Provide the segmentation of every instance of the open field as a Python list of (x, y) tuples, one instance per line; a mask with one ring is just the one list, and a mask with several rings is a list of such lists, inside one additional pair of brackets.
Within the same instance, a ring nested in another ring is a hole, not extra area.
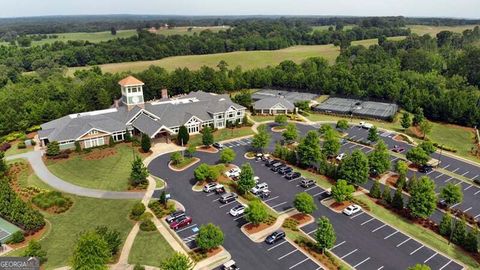
[[(320, 30), (328, 30), (329, 27), (331, 27), (335, 28), (335, 25), (324, 25), (320, 26), (314, 26), (312, 27), (313, 31)], [(357, 25), (351, 24), (353, 25), (345, 25), (343, 29), (346, 30), (352, 29), (352, 28), (356, 26)]]
[(429, 34), (432, 36), (434, 36), (441, 31), (449, 31), (456, 32), (460, 33), (467, 29), (473, 29), (476, 25), (451, 26), (440, 26), (420, 25), (408, 25), (407, 27), (411, 29), (412, 33), (415, 33), (419, 35)]
[(174, 251), (161, 234), (156, 230), (155, 231), (149, 232), (139, 231), (134, 241), (128, 260), (129, 264), (136, 264), (160, 267), (161, 262), (167, 258), (174, 254)]
[[(158, 29), (156, 33), (160, 35), (164, 35), (168, 36), (173, 35), (192, 35), (195, 33), (199, 33), (205, 30), (209, 30), (213, 32), (218, 32), (222, 30), (225, 30), (229, 28), (229, 26), (208, 26), (202, 27), (198, 26), (192, 27), (187, 26), (185, 27), (176, 27), (172, 29), (165, 29), (167, 28)], [(190, 31), (187, 29), (191, 28), (191, 30)]]
[[(124, 144), (115, 146), (116, 154), (99, 159), (93, 159), (85, 158), (90, 154), (76, 155), (66, 160), (47, 161), (47, 166), (51, 172), (60, 178), (77, 185), (85, 187), (99, 189), (115, 191), (124, 191), (128, 189), (129, 185), (128, 180), (130, 173), (133, 157), (132, 148)], [(100, 150), (96, 149), (91, 153), (109, 150), (109, 149)]]
[[(131, 72), (139, 72), (144, 70), (153, 65), (162, 67), (170, 71), (180, 68), (188, 68), (192, 70), (196, 70), (203, 66), (207, 66), (215, 68), (221, 60), (225, 60), (231, 67), (241, 66), (245, 70), (276, 65), (285, 60), (291, 60), (298, 63), (310, 57), (323, 57), (333, 64), (339, 53), (339, 47), (338, 48), (331, 44), (327, 45), (295, 46), (279, 50), (271, 51), (239, 51), (235, 52), (201, 55), (195, 55), (168, 57), (159, 60), (116, 63), (99, 65), (103, 71), (113, 73), (130, 71)], [(369, 46), (377, 43), (377, 39), (369, 39), (367, 40), (355, 41), (351, 44)], [(68, 69), (67, 74), (71, 76), (77, 70), (85, 69), (89, 67), (77, 67)], [(404, 37), (394, 37), (393, 39), (400, 39)]]

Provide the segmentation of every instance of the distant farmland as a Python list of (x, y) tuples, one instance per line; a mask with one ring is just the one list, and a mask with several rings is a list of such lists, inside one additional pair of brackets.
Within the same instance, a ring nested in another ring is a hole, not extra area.
[(439, 26), (419, 25), (408, 25), (407, 27), (411, 28), (412, 33), (415, 33), (419, 35), (429, 34), (434, 37), (441, 31), (449, 31), (456, 32), (460, 33), (467, 29), (473, 29), (476, 25), (451, 26)]

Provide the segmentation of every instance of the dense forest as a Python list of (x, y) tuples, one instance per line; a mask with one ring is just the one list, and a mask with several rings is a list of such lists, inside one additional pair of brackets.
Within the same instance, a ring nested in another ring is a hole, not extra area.
[(47, 34), (73, 32), (88, 32), (109, 31), (113, 27), (118, 30), (157, 27), (166, 24), (173, 26), (204, 26), (227, 25), (235, 26), (243, 23), (246, 21), (254, 21), (267, 22), (276, 20), (301, 22), (312, 26), (321, 25), (354, 24), (362, 26), (371, 26), (382, 27), (386, 24), (393, 26), (404, 26), (408, 24), (437, 25), (457, 25), (480, 24), (480, 19), (436, 18), (392, 17), (370, 17), (328, 16), (182, 16), (148, 15), (92, 15), (90, 16), (57, 16), (37, 17), (15, 18), (0, 18), (0, 38), (8, 33), (17, 35), (32, 34)]
[(383, 25), (364, 19), (369, 22), (367, 26), (344, 30), (342, 25), (338, 24), (335, 29), (314, 31), (306, 24), (300, 21), (286, 20), (264, 21), (245, 21), (226, 30), (216, 33), (206, 30), (197, 35), (178, 35), (168, 36), (153, 34), (143, 30), (138, 30), (138, 35), (128, 38), (111, 40), (107, 42), (93, 43), (86, 41), (73, 41), (65, 42), (57, 41), (53, 43), (25, 48), (14, 46), (0, 46), (0, 63), (15, 68), (19, 71), (27, 71), (64, 66), (70, 67), (122, 62), (159, 59), (170, 56), (229, 52), (243, 50), (274, 50), (300, 44), (309, 45), (334, 43), (345, 49), (351, 41), (374, 38), (406, 35), (410, 33), (409, 29), (401, 28), (385, 20)]
[[(145, 82), (145, 99), (149, 100), (160, 96), (160, 89), (167, 87), (171, 95), (200, 90), (220, 93), (249, 88), (276, 87), (325, 94), (391, 101), (397, 103), (409, 111), (414, 111), (418, 108), (423, 108), (425, 115), (431, 119), (471, 126), (480, 125), (480, 93), (478, 89), (480, 85), (480, 47), (471, 45), (480, 41), (480, 31), (478, 27), (460, 34), (445, 31), (439, 33), (436, 37), (412, 35), (401, 41), (388, 41), (385, 37), (379, 38), (379, 44), (366, 48), (362, 46), (351, 46), (343, 50), (334, 65), (329, 65), (326, 60), (319, 58), (310, 58), (299, 65), (287, 60), (277, 66), (244, 71), (239, 67), (229, 67), (227, 63), (221, 61), (216, 69), (204, 67), (197, 71), (192, 71), (185, 68), (169, 72), (157, 66), (133, 75)], [(125, 74), (102, 74), (98, 67), (76, 73), (74, 79), (63, 76), (62, 69), (44, 69), (32, 74), (21, 75), (4, 65), (0, 82), (5, 85), (0, 90), (0, 134), (6, 134), (12, 131), (25, 130), (33, 125), (42, 123), (70, 113), (107, 108), (121, 95), (117, 83)]]

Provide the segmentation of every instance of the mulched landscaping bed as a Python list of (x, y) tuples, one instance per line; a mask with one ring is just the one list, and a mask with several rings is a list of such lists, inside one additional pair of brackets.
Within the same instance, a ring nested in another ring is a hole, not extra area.
[(112, 148), (105, 148), (107, 149), (96, 150), (98, 151), (93, 151), (84, 155), (82, 158), (82, 159), (87, 160), (99, 160), (108, 157), (116, 155), (117, 153), (116, 149)]
[(391, 175), (386, 179), (386, 183), (391, 186), (394, 187), (396, 186), (396, 183), (399, 178), (399, 176), (397, 175)]
[(340, 202), (342, 203), (335, 202), (330, 205), (330, 209), (331, 208), (337, 211), (342, 211), (347, 207), (352, 204), (351, 202), (347, 201), (345, 202)]
[(288, 218), (290, 218), (296, 220), (298, 222), (300, 226), (311, 221), (312, 219), (313, 218), (309, 215), (301, 213), (298, 213)]
[(217, 153), (218, 151), (218, 149), (211, 146), (207, 147), (203, 146), (198, 148), (197, 147), (197, 151), (210, 153)]

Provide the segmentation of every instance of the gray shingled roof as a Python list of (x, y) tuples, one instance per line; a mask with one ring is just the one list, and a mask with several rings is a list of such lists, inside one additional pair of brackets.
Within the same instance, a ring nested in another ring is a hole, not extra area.
[(284, 98), (278, 97), (273, 97), (269, 98), (266, 98), (259, 100), (254, 103), (253, 107), (255, 110), (266, 109), (270, 109), (276, 105), (279, 104), (283, 105), (283, 106), (289, 110), (292, 110), (296, 107), (291, 102)]
[[(187, 103), (182, 103), (174, 104), (166, 102), (146, 102), (144, 110), (156, 116), (160, 120), (156, 121), (145, 115), (140, 116), (131, 124), (136, 128), (145, 133), (151, 136), (162, 126), (171, 127), (180, 126), (186, 123), (193, 115), (204, 121), (213, 120), (213, 113), (224, 112), (231, 106), (237, 109), (244, 109), (244, 107), (231, 101), (228, 95), (217, 95), (200, 91), (196, 91), (179, 99), (192, 98), (196, 98), (198, 101)], [(127, 122), (129, 121), (141, 111), (141, 107), (135, 107), (129, 111), (126, 106), (120, 106), (120, 108), (101, 111), (88, 112), (76, 115), (68, 115), (41, 125), (42, 129), (39, 132), (39, 138), (47, 138), (51, 141), (58, 141), (75, 140), (90, 130), (95, 129), (108, 132), (116, 132), (125, 130)]]

